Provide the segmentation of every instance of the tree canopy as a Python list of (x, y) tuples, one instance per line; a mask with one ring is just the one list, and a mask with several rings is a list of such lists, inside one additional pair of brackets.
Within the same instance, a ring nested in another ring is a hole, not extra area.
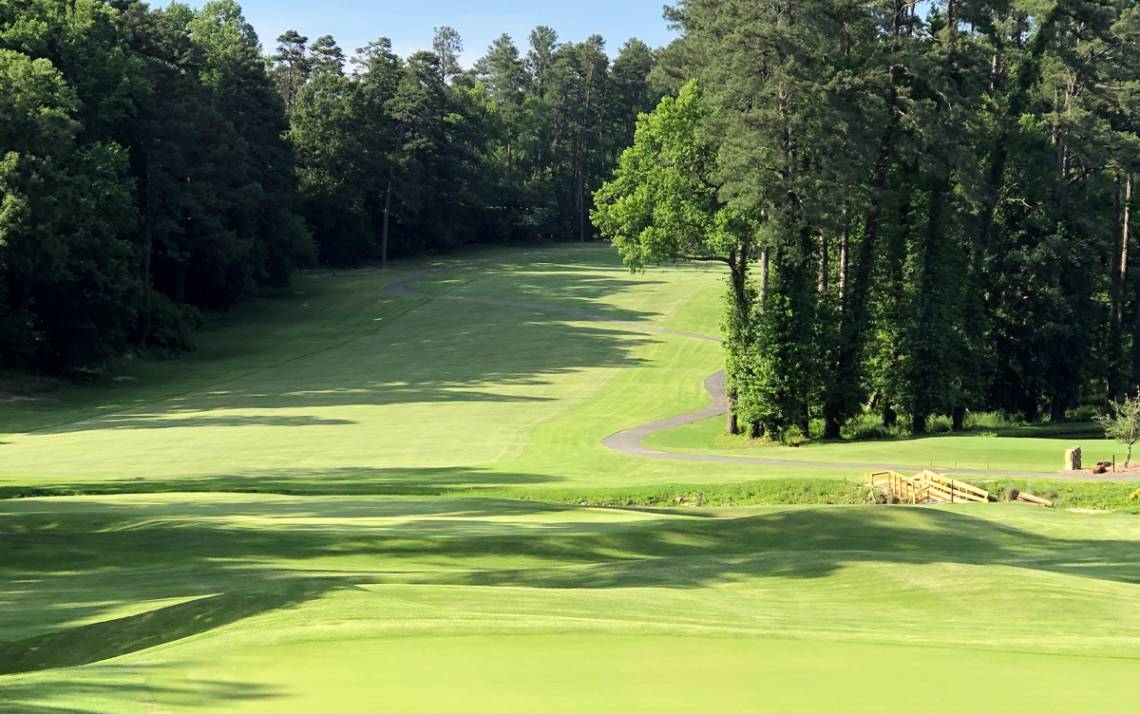
[[(1135, 173), (1140, 162), (1137, 104), (1140, 75), (1140, 11), (1126, 0), (1062, 0), (1046, 3), (885, 0), (850, 2), (755, 3), (742, 0), (683, 0), (666, 12), (684, 34), (660, 56), (649, 80), (701, 99), (704, 108), (687, 123), (677, 123), (677, 105), (668, 99), (640, 123), (634, 147), (625, 153), (614, 178), (597, 194), (599, 225), (636, 269), (648, 261), (682, 257), (726, 208), (749, 218), (749, 259), (759, 266), (759, 297), (741, 329), (728, 333), (726, 357), (736, 425), (779, 438), (797, 432), (835, 438), (854, 416), (876, 412), (889, 429), (905, 414), (914, 433), (940, 414), (962, 429), (968, 410), (991, 409), (1062, 420), (1071, 408), (1117, 398), (1140, 383), (1140, 289), (1131, 248)], [(670, 146), (700, 147), (701, 171), (675, 172)], [(743, 315), (731, 299), (730, 324)], [(744, 348), (733, 334), (749, 335)]]
[(319, 262), (339, 266), (480, 242), (514, 242), (593, 238), (592, 197), (630, 139), (635, 116), (657, 102), (648, 82), (656, 54), (641, 42), (629, 41), (611, 62), (598, 35), (580, 43), (562, 43), (551, 28), (537, 28), (525, 53), (503, 34), (471, 69), (461, 66), (462, 38), (452, 27), (438, 27), (432, 48), (399, 58), (384, 37), (348, 55), (329, 34), (311, 39), (289, 29), (266, 50), (234, 0), (212, 0), (197, 10), (178, 2), (157, 9), (137, 0), (14, 0), (0, 4), (0, 285), (0, 366), (62, 373), (93, 369), (134, 350), (186, 350), (201, 309), (223, 309), (256, 292), (285, 284), (295, 269)]

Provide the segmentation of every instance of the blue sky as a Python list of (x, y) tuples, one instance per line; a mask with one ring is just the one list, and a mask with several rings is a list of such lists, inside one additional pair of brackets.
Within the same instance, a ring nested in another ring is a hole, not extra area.
[[(390, 37), (397, 52), (403, 55), (430, 47), (434, 27), (445, 24), (455, 27), (464, 39), (464, 64), (468, 65), (483, 54), (490, 42), (503, 32), (509, 33), (522, 48), (530, 30), (539, 23), (554, 27), (563, 41), (578, 41), (596, 32), (607, 40), (607, 49), (615, 53), (629, 37), (638, 37), (652, 46), (665, 45), (673, 36), (662, 17), (663, 0), (573, 0), (569, 2), (549, 2), (534, 0), (486, 0), (475, 2), (455, 0), (240, 0), (247, 18), (256, 29), (264, 47), (270, 51), (276, 44), (274, 39), (286, 29), (295, 29), (311, 39), (323, 34), (332, 34), (348, 54), (380, 35)], [(191, 3), (199, 7), (203, 0)]]

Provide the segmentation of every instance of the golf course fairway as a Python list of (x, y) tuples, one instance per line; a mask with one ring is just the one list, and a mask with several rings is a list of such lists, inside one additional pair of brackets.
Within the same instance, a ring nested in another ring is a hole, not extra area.
[[(0, 694), (0, 711), (36, 714), (146, 712), (693, 712), (1133, 712), (1140, 661), (1140, 522), (1134, 514), (1039, 509), (1016, 503), (913, 507), (695, 503), (686, 496), (642, 508), (644, 494), (713, 493), (759, 484), (856, 494), (864, 462), (905, 463), (953, 456), (941, 439), (747, 450), (804, 465), (668, 458), (669, 451), (724, 456), (743, 450), (717, 441), (710, 422), (697, 422), (646, 440), (666, 457), (646, 458), (607, 449), (601, 441), (622, 430), (706, 407), (705, 378), (723, 366), (717, 336), (723, 277), (714, 267), (665, 266), (630, 275), (607, 245), (506, 251), (489, 249), (373, 270), (308, 273), (286, 294), (260, 299), (208, 325), (194, 354), (163, 362), (138, 361), (113, 378), (0, 403)], [(964, 463), (1048, 472), (1067, 440), (960, 436)], [(1111, 448), (1106, 441), (1080, 439), (1085, 449)]]

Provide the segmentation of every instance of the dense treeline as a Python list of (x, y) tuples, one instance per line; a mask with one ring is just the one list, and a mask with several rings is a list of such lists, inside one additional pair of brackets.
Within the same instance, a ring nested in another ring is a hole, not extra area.
[(6, 365), (53, 371), (96, 365), (133, 347), (178, 349), (186, 347), (198, 307), (227, 306), (259, 285), (286, 282), (294, 266), (308, 262), (313, 252), (308, 232), (293, 210), (295, 183), (284, 108), (264, 65), (256, 35), (231, 0), (212, 1), (196, 12), (180, 4), (153, 11), (141, 3), (88, 0), (10, 0), (0, 5), (0, 201), (0, 353)]
[(1130, 0), (940, 0), (811, 0), (759, 3), (748, 0), (684, 0), (669, 14), (685, 34), (668, 52), (686, 85), (639, 123), (635, 145), (623, 155), (615, 177), (599, 193), (595, 220), (635, 268), (648, 261), (684, 257), (726, 262), (731, 270), (726, 348), (731, 430), (782, 438), (797, 431), (836, 438), (851, 418), (872, 410), (890, 427), (904, 416), (913, 432), (924, 432), (932, 416), (944, 415), (962, 429), (968, 410), (1002, 410), (1035, 420), (1121, 395), (1140, 384), (1140, 271), (1133, 248), (1135, 175), (1140, 165), (1140, 6)]
[(649, 78), (657, 57), (646, 45), (631, 39), (611, 63), (601, 37), (561, 44), (551, 28), (536, 28), (524, 56), (505, 34), (471, 70), (459, 64), (462, 41), (453, 29), (439, 28), (433, 48), (401, 59), (383, 38), (354, 53), (350, 61), (331, 36), (309, 41), (295, 32), (284, 33), (269, 58), (234, 0), (213, 0), (198, 10), (176, 3), (157, 9), (135, 0), (6, 0), (0, 3), (0, 366), (56, 372), (96, 367), (125, 352), (186, 349), (201, 308), (224, 308), (264, 286), (283, 285), (295, 269), (319, 261), (336, 266), (481, 241), (527, 241), (592, 237), (591, 198), (631, 139), (637, 112), (651, 110), (663, 92)]
[(316, 235), (322, 261), (337, 264), (419, 250), (441, 248), (490, 237), (508, 241), (593, 237), (589, 214), (592, 194), (610, 172), (620, 151), (630, 143), (637, 114), (652, 109), (662, 92), (651, 90), (650, 77), (655, 54), (639, 40), (627, 42), (611, 64), (598, 35), (579, 43), (560, 43), (551, 27), (536, 27), (524, 55), (507, 34), (498, 38), (471, 70), (461, 70), (457, 57), (463, 46), (455, 30), (438, 27), (433, 51), (420, 51), (403, 60), (394, 54), (386, 37), (375, 41), (351, 58), (356, 71), (345, 73), (344, 53), (328, 35), (311, 42), (294, 31), (280, 36), (274, 73), (291, 115), (303, 214)]

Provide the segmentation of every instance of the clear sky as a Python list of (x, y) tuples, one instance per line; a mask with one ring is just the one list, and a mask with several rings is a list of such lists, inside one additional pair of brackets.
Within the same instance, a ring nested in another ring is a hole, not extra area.
[[(464, 41), (463, 64), (468, 65), (483, 54), (493, 39), (503, 32), (509, 33), (521, 48), (525, 46), (529, 32), (536, 25), (544, 24), (553, 27), (563, 41), (579, 41), (594, 33), (604, 36), (610, 53), (616, 52), (628, 37), (638, 37), (651, 46), (663, 46), (674, 36), (661, 16), (665, 0), (574, 0), (555, 2), (542, 0), (239, 0), (267, 51), (276, 46), (275, 38), (288, 29), (295, 29), (311, 39), (324, 34), (332, 34), (349, 55), (357, 48), (380, 36), (390, 37), (397, 52), (402, 55), (430, 47), (434, 26), (451, 25), (458, 30)], [(193, 0), (192, 5), (201, 6), (205, 0)], [(157, 0), (152, 5), (165, 4)]]

